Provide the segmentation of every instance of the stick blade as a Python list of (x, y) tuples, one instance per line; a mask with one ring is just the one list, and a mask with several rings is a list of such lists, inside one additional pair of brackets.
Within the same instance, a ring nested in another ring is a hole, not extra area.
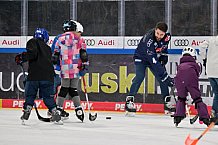
[(96, 120), (97, 116), (97, 114), (96, 112), (93, 116), (90, 112), (89, 115), (89, 120), (92, 121)]
[(189, 134), (186, 139), (185, 141), (185, 145), (196, 145), (198, 141), (198, 139), (191, 139), (190, 134)]

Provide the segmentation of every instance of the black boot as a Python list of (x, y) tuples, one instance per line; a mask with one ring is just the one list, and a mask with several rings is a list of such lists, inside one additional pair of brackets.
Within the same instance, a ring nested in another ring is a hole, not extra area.
[(204, 124), (208, 126), (210, 125), (210, 119), (208, 118), (199, 118), (200, 121), (203, 121)]
[(127, 112), (136, 112), (136, 108), (134, 102), (134, 96), (127, 96), (126, 100), (125, 109)]
[(183, 116), (174, 116), (174, 123), (176, 127), (177, 127), (180, 122), (186, 117)]
[(64, 110), (63, 107), (57, 107), (57, 110), (61, 111), (60, 112), (61, 118), (62, 120), (66, 120), (69, 119), (69, 113)]
[(52, 112), (52, 116), (51, 120), (56, 124), (63, 125), (63, 120), (62, 122), (60, 112), (61, 111), (57, 110), (57, 108), (53, 108), (51, 112)]
[(28, 120), (32, 109), (32, 106), (28, 105), (27, 105), (25, 109), (23, 111), (23, 115), (21, 116), (21, 120)]
[(84, 114), (83, 110), (81, 106), (79, 106), (75, 108), (75, 110), (77, 118), (83, 122), (84, 118)]

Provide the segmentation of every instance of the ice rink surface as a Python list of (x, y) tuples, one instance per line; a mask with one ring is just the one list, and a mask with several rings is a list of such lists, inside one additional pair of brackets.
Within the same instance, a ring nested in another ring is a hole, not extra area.
[[(34, 109), (32, 112), (30, 118), (26, 123), (26, 125), (21, 125), (21, 120), (19, 119), (22, 113), (21, 109), (17, 110), (1, 109), (0, 112), (1, 119), (0, 120), (0, 145), (184, 145), (185, 139), (190, 132), (192, 138), (197, 138), (204, 130), (206, 126), (198, 123), (198, 121), (192, 125), (188, 124), (190, 119), (186, 118), (180, 123), (178, 129), (174, 125), (171, 117), (159, 114), (136, 114), (135, 117), (125, 117), (124, 113), (98, 112), (98, 116), (95, 121), (91, 122), (87, 119), (87, 112), (86, 114), (84, 122), (82, 123), (77, 119), (73, 111), (69, 111), (70, 115), (70, 119), (64, 121), (64, 125), (57, 125), (50, 123), (43, 122), (38, 120)], [(216, 138), (218, 134), (218, 125), (210, 131), (199, 141), (198, 145), (218, 145), (218, 139)], [(41, 116), (46, 117), (46, 110), (39, 110)], [(107, 115), (111, 117), (111, 119), (106, 119)]]

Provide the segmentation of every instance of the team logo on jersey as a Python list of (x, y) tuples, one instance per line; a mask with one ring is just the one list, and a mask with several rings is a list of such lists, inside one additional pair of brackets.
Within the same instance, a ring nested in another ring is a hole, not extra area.
[(150, 47), (153, 41), (152, 39), (149, 39), (147, 43), (147, 47)]

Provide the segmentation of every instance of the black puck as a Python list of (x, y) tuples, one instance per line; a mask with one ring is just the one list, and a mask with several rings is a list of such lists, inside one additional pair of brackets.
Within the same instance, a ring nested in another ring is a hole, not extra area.
[(107, 116), (106, 119), (111, 119), (111, 117)]

